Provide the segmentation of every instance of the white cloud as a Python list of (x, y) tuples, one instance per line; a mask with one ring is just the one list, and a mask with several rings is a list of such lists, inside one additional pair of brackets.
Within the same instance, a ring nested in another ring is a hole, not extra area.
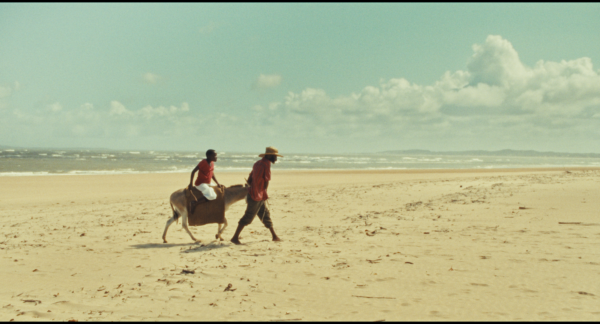
[(56, 103), (51, 104), (47, 106), (47, 109), (52, 112), (55, 113), (57, 113), (61, 111), (62, 109), (62, 105), (60, 103), (56, 102)]
[(146, 73), (142, 75), (143, 80), (147, 83), (154, 84), (156, 84), (161, 78), (159, 75), (149, 72)]
[(150, 119), (154, 117), (166, 117), (175, 115), (180, 113), (189, 112), (189, 106), (185, 101), (180, 108), (175, 106), (171, 106), (168, 108), (161, 106), (154, 108), (149, 105), (142, 108), (135, 113), (140, 116), (146, 119)]
[(15, 81), (13, 86), (9, 85), (5, 84), (6, 85), (0, 85), (0, 99), (8, 98), (9, 97), (15, 92), (20, 90), (21, 88), (21, 84), (17, 81)]
[(12, 92), (12, 88), (8, 87), (0, 86), (0, 99), (6, 98), (10, 96)]
[[(149, 120), (154, 118), (158, 121), (162, 121), (169, 120), (177, 122), (178, 120), (172, 118), (178, 117), (190, 111), (189, 103), (184, 102), (178, 107), (173, 105), (169, 106), (161, 106), (155, 107), (148, 105), (136, 110), (129, 109), (119, 101), (113, 100), (110, 104), (108, 111), (103, 111), (95, 110), (93, 104), (89, 103), (84, 103), (77, 109), (64, 109), (62, 105), (57, 102), (46, 107), (46, 111), (54, 115), (59, 114), (64, 122), (70, 122), (88, 122), (93, 121), (99, 123), (106, 121), (112, 123), (119, 120), (122, 120), (130, 124), (138, 122), (144, 123)], [(112, 119), (106, 119), (106, 117), (112, 117)]]
[(466, 87), (453, 91), (444, 91), (442, 100), (441, 101), (442, 104), (472, 107), (498, 107), (506, 100), (506, 91), (502, 88), (497, 86), (493, 86), (483, 83), (479, 83), (475, 86)]
[(255, 89), (264, 90), (278, 86), (281, 82), (282, 81), (282, 77), (281, 76), (277, 74), (267, 75), (261, 74), (257, 79), (254, 84), (253, 86)]
[(9, 107), (8, 100), (14, 93), (15, 92), (20, 90), (21, 86), (19, 82), (15, 81), (14, 86), (8, 85), (0, 85), (0, 110), (3, 110), (8, 108)]
[(188, 103), (184, 102), (177, 106), (173, 105), (165, 106), (147, 106), (137, 109), (131, 109), (114, 99), (106, 109), (96, 109), (92, 103), (87, 102), (77, 106), (64, 106), (57, 102), (46, 106), (41, 110), (35, 111), (31, 110), (15, 109), (8, 111), (1, 111), (0, 122), (0, 135), (11, 132), (3, 126), (9, 126), (14, 130), (21, 129), (25, 132), (39, 136), (42, 129), (46, 132), (45, 136), (49, 138), (78, 138), (82, 141), (102, 141), (108, 138), (117, 139), (153, 136), (160, 137), (184, 136), (193, 132), (204, 121), (189, 115), (190, 107)]
[(72, 129), (72, 133), (75, 135), (79, 136), (83, 136), (87, 134), (86, 129), (84, 126), (80, 125), (75, 125)]
[(111, 101), (110, 106), (109, 115), (112, 116), (129, 116), (134, 114), (126, 108), (123, 104), (117, 101)]
[(510, 42), (497, 35), (489, 35), (483, 45), (476, 44), (472, 46), (474, 53), (467, 66), (472, 78), (472, 84), (483, 83), (493, 86), (503, 86), (508, 87), (525, 79), (528, 73), (527, 69), (521, 62), (517, 53)]
[(268, 108), (271, 110), (275, 110), (279, 108), (281, 104), (276, 102), (273, 102), (269, 104)]
[(207, 35), (213, 32), (217, 26), (214, 22), (211, 21), (208, 25), (205, 26), (200, 28), (199, 31), (202, 34)]
[[(180, 118), (190, 111), (189, 105), (187, 102), (183, 102), (180, 107), (172, 105), (167, 107), (163, 106), (154, 107), (150, 105), (145, 106), (137, 110), (132, 110), (128, 109), (121, 103), (117, 101), (112, 101), (110, 107), (108, 115), (116, 119), (112, 120), (121, 120), (128, 123), (129, 126), (139, 123), (144, 124), (139, 127), (131, 134), (140, 132), (144, 130), (144, 127), (150, 128), (154, 125), (160, 124), (166, 122), (180, 124), (187, 122), (185, 118)], [(88, 103), (83, 106), (89, 105)], [(155, 120), (151, 123), (149, 122)]]

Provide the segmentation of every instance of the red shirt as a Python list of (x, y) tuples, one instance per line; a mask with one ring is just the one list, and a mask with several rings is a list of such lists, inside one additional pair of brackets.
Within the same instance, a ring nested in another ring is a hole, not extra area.
[(203, 159), (198, 165), (199, 173), (198, 171), (198, 176), (195, 182), (195, 186), (197, 186), (201, 184), (202, 183), (206, 183), (210, 184), (213, 176), (214, 168), (214, 162), (208, 163), (206, 159)]
[(261, 159), (254, 164), (252, 172), (250, 174), (252, 181), (249, 189), (251, 197), (254, 201), (262, 201), (268, 199), (267, 193), (264, 187), (265, 185), (265, 181), (271, 181), (271, 170), (270, 172), (271, 162), (266, 159)]

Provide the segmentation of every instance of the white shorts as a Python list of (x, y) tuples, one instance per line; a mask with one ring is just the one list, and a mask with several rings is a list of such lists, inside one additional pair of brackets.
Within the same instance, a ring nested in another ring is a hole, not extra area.
[(217, 198), (217, 195), (213, 188), (208, 184), (207, 183), (203, 183), (198, 186), (196, 186), (197, 189), (203, 193), (207, 200), (213, 200)]

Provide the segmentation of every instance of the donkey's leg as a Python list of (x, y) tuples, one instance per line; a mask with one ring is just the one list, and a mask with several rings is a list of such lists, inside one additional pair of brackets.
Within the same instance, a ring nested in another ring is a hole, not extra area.
[(184, 228), (190, 236), (194, 242), (200, 242), (200, 240), (197, 240), (190, 231), (188, 227), (187, 210), (182, 212), (181, 211), (182, 217), (182, 224)]
[(168, 220), (165, 227), (162, 238), (164, 243), (167, 243), (166, 238), (167, 231), (171, 224), (179, 218), (179, 216), (178, 212), (174, 209), (172, 204), (171, 203), (171, 207), (173, 211), (173, 217)]
[(165, 229), (162, 237), (163, 239), (163, 243), (167, 243), (166, 237), (167, 231), (169, 227), (172, 223), (176, 221), (176, 219), (174, 216), (167, 221)]
[(215, 238), (220, 239), (222, 241), (224, 240), (221, 235), (224, 231), (228, 224), (226, 219), (224, 219), (223, 227), (221, 230), (221, 225), (223, 224), (218, 224), (219, 229), (217, 234), (216, 234)]

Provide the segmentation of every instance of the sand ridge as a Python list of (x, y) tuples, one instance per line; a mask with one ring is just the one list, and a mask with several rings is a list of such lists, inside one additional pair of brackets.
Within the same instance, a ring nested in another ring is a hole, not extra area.
[[(600, 222), (598, 218), (600, 174), (598, 169), (458, 171), (448, 172), (369, 172), (281, 171), (274, 168), (269, 193), (274, 227), (283, 242), (271, 242), (268, 230), (256, 219), (241, 235), (242, 246), (215, 241), (216, 224), (190, 228), (201, 243), (193, 243), (179, 223), (170, 227), (167, 245), (160, 242), (165, 223), (171, 215), (168, 199), (170, 193), (186, 185), (190, 174), (20, 177), (0, 178), (0, 252), (1, 276), (0, 312), (2, 320), (371, 320), (599, 320), (597, 305), (600, 292), (597, 276), (600, 271)], [(231, 238), (246, 205), (239, 201), (226, 213), (230, 225), (222, 237)], [(227, 185), (242, 183), (247, 173), (218, 173), (219, 181)], [(33, 188), (49, 193), (33, 200), (26, 196)]]

